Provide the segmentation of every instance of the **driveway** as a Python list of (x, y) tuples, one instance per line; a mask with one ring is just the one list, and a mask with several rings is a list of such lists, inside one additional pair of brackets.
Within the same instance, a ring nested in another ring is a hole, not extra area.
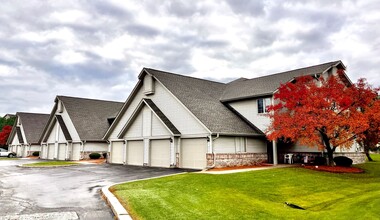
[(108, 219), (113, 219), (113, 215), (110, 209), (102, 199), (99, 190), (104, 186), (111, 184), (133, 180), (185, 172), (185, 170), (117, 165), (102, 164), (100, 165), (86, 164), (77, 166), (53, 168), (23, 168), (16, 166), (25, 163), (37, 162), (37, 160), (0, 160), (0, 219)]

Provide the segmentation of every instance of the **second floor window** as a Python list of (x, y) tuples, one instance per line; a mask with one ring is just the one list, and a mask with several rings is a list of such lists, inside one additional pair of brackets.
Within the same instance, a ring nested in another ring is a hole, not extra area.
[(258, 112), (259, 113), (266, 113), (268, 112), (268, 108), (271, 104), (271, 99), (269, 98), (261, 98), (257, 100)]

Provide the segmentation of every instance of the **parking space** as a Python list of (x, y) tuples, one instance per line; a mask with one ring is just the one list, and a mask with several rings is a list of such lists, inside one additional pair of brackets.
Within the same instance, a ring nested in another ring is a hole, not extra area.
[[(97, 165), (83, 165), (67, 167), (49, 168), (21, 168), (16, 165), (32, 162), (34, 160), (0, 160), (0, 204), (1, 210), (0, 219), (13, 219), (17, 216), (25, 216), (26, 220), (29, 215), (33, 219), (114, 219), (111, 210), (101, 198), (99, 191), (103, 186), (133, 180), (184, 172), (186, 170), (131, 166), (105, 164)], [(50, 218), (45, 216), (54, 216)]]

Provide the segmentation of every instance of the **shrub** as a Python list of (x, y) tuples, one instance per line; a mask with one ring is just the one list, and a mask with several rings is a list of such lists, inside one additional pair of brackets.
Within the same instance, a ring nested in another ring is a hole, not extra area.
[(317, 157), (319, 156), (315, 157), (314, 164), (317, 165), (326, 165), (327, 160), (326, 159), (325, 157)]
[(39, 156), (39, 152), (37, 151), (36, 151), (32, 153), (32, 156), (36, 156), (35, 157)]
[(102, 156), (98, 153), (93, 153), (89, 154), (90, 159), (98, 159)]
[(334, 161), (337, 166), (349, 167), (351, 166), (353, 162), (352, 159), (349, 158), (344, 156), (337, 156), (339, 157), (335, 157), (334, 160)]
[(107, 157), (107, 153), (105, 151), (103, 154), (103, 158), (106, 159)]

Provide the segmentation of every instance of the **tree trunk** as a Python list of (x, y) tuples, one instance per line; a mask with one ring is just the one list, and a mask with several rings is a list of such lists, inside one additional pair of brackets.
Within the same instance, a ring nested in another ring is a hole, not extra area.
[(333, 166), (335, 165), (333, 158), (334, 159), (333, 155), (334, 151), (334, 149), (333, 151), (330, 147), (330, 149), (327, 149), (328, 159), (328, 164), (326, 165)]
[(368, 159), (368, 161), (373, 161), (373, 160), (370, 155), (369, 150), (368, 148), (365, 148), (365, 153)]
[(320, 131), (320, 132), (322, 139), (323, 142), (325, 146), (326, 151), (327, 149), (328, 159), (328, 165), (330, 166), (334, 166), (333, 156), (334, 150), (335, 152), (335, 147), (331, 147), (330, 143), (330, 139), (328, 137), (325, 132)]

